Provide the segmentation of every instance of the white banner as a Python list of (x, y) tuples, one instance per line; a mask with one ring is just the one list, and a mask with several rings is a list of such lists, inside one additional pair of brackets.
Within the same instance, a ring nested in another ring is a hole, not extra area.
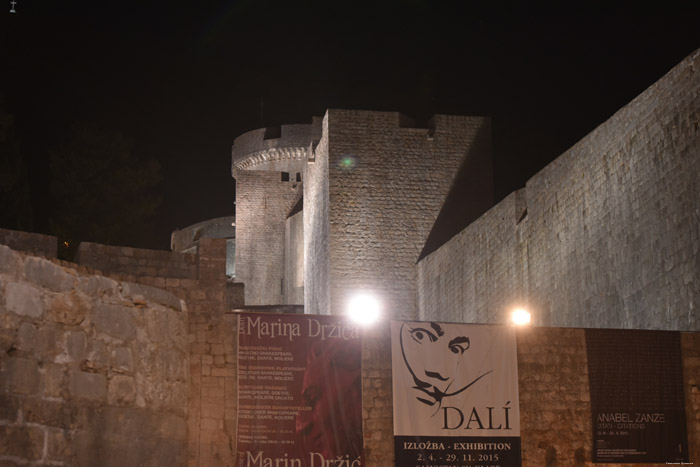
[(520, 425), (515, 327), (509, 326), (461, 324), (449, 323), (392, 321), (392, 361), (396, 465), (458, 465), (463, 466), (480, 465), (509, 466), (520, 465)]

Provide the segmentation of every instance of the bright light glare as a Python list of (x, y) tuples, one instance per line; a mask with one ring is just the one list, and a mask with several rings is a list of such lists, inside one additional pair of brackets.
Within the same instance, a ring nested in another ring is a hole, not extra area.
[(516, 325), (527, 325), (531, 323), (531, 315), (526, 309), (518, 308), (512, 312), (511, 317), (512, 322)]
[(366, 294), (360, 294), (353, 297), (348, 304), (348, 308), (347, 311), (350, 318), (356, 323), (364, 325), (372, 323), (378, 319), (380, 312), (380, 305), (378, 300), (373, 296)]

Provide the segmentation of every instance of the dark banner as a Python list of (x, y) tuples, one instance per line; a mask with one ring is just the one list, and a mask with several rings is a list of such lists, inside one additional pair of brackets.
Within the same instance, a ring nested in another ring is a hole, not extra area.
[(361, 392), (361, 344), (357, 327), (341, 316), (288, 315), (257, 313), (241, 313), (239, 317), (238, 396), (237, 466), (244, 467), (285, 466), (290, 467), (325, 467), (332, 465), (358, 467), (363, 466)]
[(594, 463), (675, 463), (688, 462), (688, 451), (680, 343), (680, 334), (676, 332), (630, 330), (586, 329), (586, 337), (591, 403), (593, 438), (592, 458)]
[(520, 424), (515, 329), (511, 326), (498, 326), (429, 322), (408, 322), (392, 321), (392, 363), (394, 415), (395, 465), (415, 467), (519, 467), (521, 463)]

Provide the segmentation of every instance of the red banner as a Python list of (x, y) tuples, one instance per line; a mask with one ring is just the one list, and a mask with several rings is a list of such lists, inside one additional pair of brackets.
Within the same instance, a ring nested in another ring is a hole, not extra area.
[(241, 313), (239, 317), (238, 394), (239, 408), (237, 438), (238, 467), (284, 466), (289, 467), (325, 467), (332, 465), (359, 467), (363, 465), (361, 395), (361, 343), (357, 326), (340, 316), (295, 315), (256, 313)]

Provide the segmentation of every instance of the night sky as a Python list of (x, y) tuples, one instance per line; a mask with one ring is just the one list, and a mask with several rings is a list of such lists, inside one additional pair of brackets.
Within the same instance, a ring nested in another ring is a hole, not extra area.
[(22, 149), (30, 168), (36, 232), (47, 231), (52, 202), (48, 196), (48, 151), (60, 143), (72, 122), (87, 121), (133, 138), (138, 157), (158, 159), (164, 178), (159, 188), (164, 197), (157, 219), (157, 233), (139, 246), (168, 249), (170, 231), (204, 220), (234, 214), (235, 183), (230, 174), (230, 150), (235, 137), (250, 129), (287, 123), (306, 123), (329, 108), (343, 108), (399, 111), (424, 123), (434, 113), (492, 116), (493, 124), (494, 173), (497, 200), (524, 185), (527, 179), (631, 100), (700, 45), (700, 2), (656, 3), (662, 7), (642, 7), (640, 2), (582, 2), (578, 8), (567, 2), (566, 11), (548, 5), (470, 6), (466, 3), (416, 0), (360, 2), (193, 1), (189, 2), (16, 0), (16, 14), (9, 13), (10, 1), (1, 8), (2, 83), (6, 111), (14, 115)]

